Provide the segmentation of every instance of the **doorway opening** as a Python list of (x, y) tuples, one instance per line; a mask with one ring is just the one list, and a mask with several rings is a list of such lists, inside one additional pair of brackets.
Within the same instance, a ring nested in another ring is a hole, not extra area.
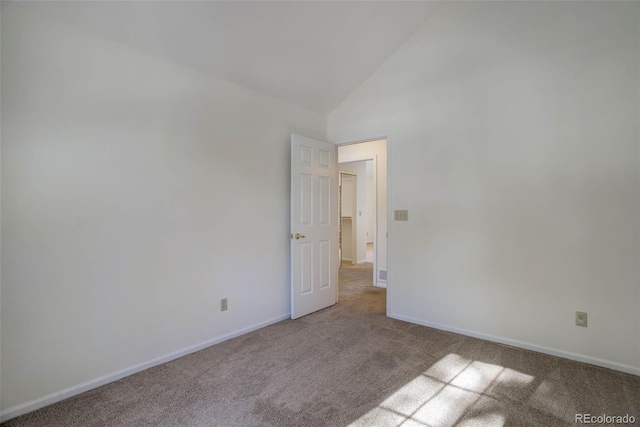
[[(339, 249), (340, 267), (350, 264), (356, 264), (360, 263), (360, 255), (357, 251), (358, 214), (357, 213), (358, 206), (357, 177), (357, 173), (348, 171), (340, 170), (339, 175), (339, 209), (340, 213), (339, 234)], [(362, 216), (361, 210), (359, 215)]]
[[(357, 227), (358, 214), (365, 210), (356, 193), (351, 215), (352, 225), (355, 211), (356, 227), (351, 229), (353, 247), (351, 262), (352, 267), (360, 267), (359, 261), (365, 253), (363, 266), (368, 268), (368, 277), (362, 281), (358, 280), (357, 292), (345, 293), (345, 299), (355, 303), (351, 307), (362, 307), (367, 295), (379, 295), (375, 298), (369, 298), (368, 307), (375, 307), (375, 313), (387, 314), (392, 294), (387, 298), (391, 275), (387, 276), (389, 261), (387, 257), (390, 234), (388, 232), (389, 212), (388, 207), (390, 156), (389, 142), (386, 137), (334, 143), (291, 134), (291, 259), (291, 318), (295, 319), (334, 305), (340, 296), (340, 272), (346, 272), (349, 268), (339, 268), (342, 255), (339, 251), (340, 213), (338, 199), (339, 164), (364, 161), (364, 171), (369, 166), (373, 176), (373, 196), (369, 200), (374, 200), (373, 231), (373, 240), (358, 239), (358, 229), (362, 230), (359, 236), (366, 236), (365, 227)], [(356, 192), (358, 183), (367, 185), (366, 172), (361, 172), (362, 179), (358, 179), (358, 173), (354, 172), (353, 187)], [(366, 244), (371, 243), (369, 262), (367, 266)]]
[(374, 292), (384, 295), (384, 304), (386, 308), (387, 268), (387, 139), (377, 139), (366, 141), (338, 145), (339, 193), (340, 220), (339, 247), (340, 264), (338, 284), (338, 300), (348, 292), (351, 297), (355, 292), (368, 293)]

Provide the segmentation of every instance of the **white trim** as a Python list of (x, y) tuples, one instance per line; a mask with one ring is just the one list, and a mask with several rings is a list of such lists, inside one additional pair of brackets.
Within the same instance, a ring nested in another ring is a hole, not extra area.
[(475, 331), (452, 327), (436, 323), (430, 322), (392, 313), (388, 317), (440, 330), (457, 333), (463, 335), (517, 347), (542, 353), (575, 361), (590, 364), (640, 376), (640, 367), (636, 367), (612, 361), (584, 355), (553, 348), (491, 335)]
[(8, 408), (0, 412), (0, 423), (27, 413), (44, 407), (101, 386), (142, 371), (179, 358), (206, 348), (270, 325), (290, 318), (292, 314), (288, 313), (228, 334), (191, 346), (170, 353), (133, 366), (84, 382), (44, 396), (28, 402)]
[(375, 286), (383, 288), (387, 288), (387, 281), (379, 278), (379, 270), (376, 279), (376, 284)]
[(389, 140), (391, 133), (389, 132), (382, 132), (378, 133), (374, 133), (370, 134), (358, 135), (342, 138), (332, 142), (338, 146), (343, 145), (347, 145), (356, 144), (386, 139)]
[[(393, 271), (392, 266), (393, 247), (392, 232), (393, 219), (392, 211), (393, 213), (392, 171), (391, 134), (390, 132), (386, 134), (386, 145), (387, 151), (386, 155), (387, 167), (387, 234), (386, 238), (387, 244), (387, 274), (385, 287), (388, 287), (391, 282), (392, 272)], [(391, 285), (391, 289), (386, 291), (386, 313), (392, 312), (393, 287)]]

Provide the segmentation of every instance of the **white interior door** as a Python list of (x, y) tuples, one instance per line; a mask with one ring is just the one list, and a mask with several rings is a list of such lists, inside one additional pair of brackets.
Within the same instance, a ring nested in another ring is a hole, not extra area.
[(336, 301), (339, 263), (338, 254), (338, 196), (337, 147), (333, 144), (315, 140), (297, 135), (291, 135), (291, 272), (292, 318), (294, 319), (333, 305)]

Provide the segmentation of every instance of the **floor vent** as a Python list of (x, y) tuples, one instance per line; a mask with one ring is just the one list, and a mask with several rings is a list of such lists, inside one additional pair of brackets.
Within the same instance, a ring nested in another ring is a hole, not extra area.
[(379, 270), (379, 280), (383, 281), (387, 281), (387, 270)]

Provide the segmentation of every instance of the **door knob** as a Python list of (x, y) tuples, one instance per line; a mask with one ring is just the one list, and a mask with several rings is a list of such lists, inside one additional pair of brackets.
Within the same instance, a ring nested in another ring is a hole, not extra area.
[(306, 237), (307, 236), (297, 233), (295, 235), (295, 239), (298, 240)]

